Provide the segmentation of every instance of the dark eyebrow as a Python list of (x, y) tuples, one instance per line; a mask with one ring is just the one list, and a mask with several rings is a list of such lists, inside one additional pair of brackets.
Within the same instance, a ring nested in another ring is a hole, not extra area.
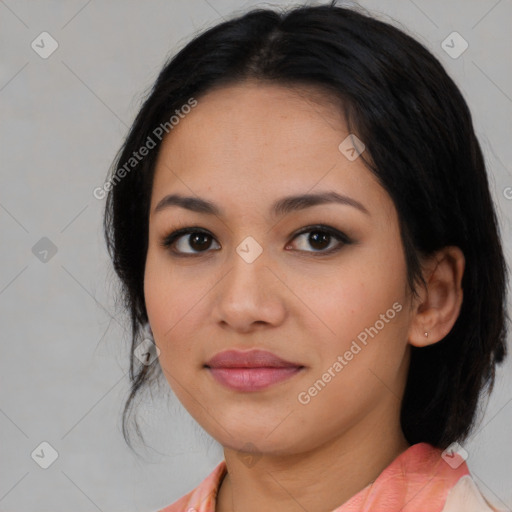
[[(273, 216), (282, 216), (291, 212), (322, 204), (335, 203), (351, 206), (370, 216), (369, 211), (359, 202), (347, 196), (332, 191), (312, 194), (305, 194), (285, 197), (275, 201), (271, 207), (271, 212)], [(220, 208), (210, 201), (196, 197), (186, 196), (182, 196), (178, 194), (170, 194), (161, 199), (154, 209), (154, 214), (171, 206), (178, 206), (185, 209), (199, 213), (209, 214), (222, 217), (223, 213)]]

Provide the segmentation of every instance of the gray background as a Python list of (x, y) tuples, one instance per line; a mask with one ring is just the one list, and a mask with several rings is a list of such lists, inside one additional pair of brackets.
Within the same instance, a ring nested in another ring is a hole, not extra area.
[[(34, 1), (0, 0), (0, 97), (1, 117), (0, 224), (1, 234), (0, 309), (2, 336), (0, 415), (1, 438), (0, 511), (32, 512), (61, 511), (154, 511), (169, 504), (198, 484), (222, 458), (220, 447), (196, 426), (174, 397), (147, 399), (141, 411), (145, 436), (151, 448), (139, 459), (125, 445), (120, 430), (120, 412), (128, 391), (128, 322), (115, 308), (113, 280), (101, 230), (102, 201), (92, 197), (93, 188), (100, 186), (144, 95), (166, 59), (200, 30), (256, 5), (294, 5), (289, 2), (250, 2), (191, 0), (142, 2), (113, 0)], [(511, 252), (512, 189), (510, 127), (512, 108), (511, 38), (512, 0), (396, 0), (384, 2), (373, 0), (360, 3), (384, 19), (399, 24), (436, 54), (460, 87), (472, 110), (475, 126), (489, 166), (491, 188), (500, 220), (508, 262), (512, 265)], [(502, 508), (512, 507), (512, 358), (499, 371), (496, 387), (472, 439), (464, 445), (469, 454), (468, 464), (480, 488)], [(460, 57), (453, 59), (440, 46), (451, 32), (458, 31), (470, 46)], [(58, 457), (48, 469), (42, 469), (30, 455), (45, 440), (58, 451)], [(58, 48), (47, 60), (40, 57), (30, 45), (45, 30), (58, 42)], [(58, 251), (37, 257), (37, 253), (49, 245), (48, 238)]]

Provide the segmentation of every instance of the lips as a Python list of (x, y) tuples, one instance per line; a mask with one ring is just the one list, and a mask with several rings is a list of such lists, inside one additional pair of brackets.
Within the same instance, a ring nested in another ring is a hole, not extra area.
[(270, 352), (261, 350), (240, 351), (234, 350), (228, 350), (219, 353), (209, 360), (205, 365), (215, 380), (227, 387), (237, 391), (258, 391), (288, 379), (302, 370), (304, 366), (281, 358)]
[(270, 352), (261, 350), (252, 350), (243, 352), (235, 350), (227, 350), (217, 354), (205, 364), (212, 368), (259, 368), (263, 367), (272, 368), (297, 367), (302, 365), (282, 359)]

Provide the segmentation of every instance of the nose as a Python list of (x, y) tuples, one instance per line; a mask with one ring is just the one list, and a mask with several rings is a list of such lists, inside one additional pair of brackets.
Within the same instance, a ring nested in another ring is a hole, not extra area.
[(286, 316), (286, 288), (276, 274), (269, 266), (270, 262), (264, 252), (252, 262), (248, 262), (234, 250), (233, 253), (226, 263), (229, 269), (224, 277), (215, 288), (216, 293), (212, 313), (216, 322), (239, 332), (249, 332), (262, 326), (278, 326), (283, 322)]

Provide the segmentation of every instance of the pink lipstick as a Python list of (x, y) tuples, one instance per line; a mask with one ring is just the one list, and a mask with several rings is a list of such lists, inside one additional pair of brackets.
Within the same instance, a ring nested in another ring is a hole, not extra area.
[(219, 383), (238, 391), (258, 391), (290, 378), (301, 370), (304, 366), (293, 362), (287, 361), (267, 351), (259, 350), (240, 351), (236, 350), (227, 350), (217, 354), (204, 365)]

